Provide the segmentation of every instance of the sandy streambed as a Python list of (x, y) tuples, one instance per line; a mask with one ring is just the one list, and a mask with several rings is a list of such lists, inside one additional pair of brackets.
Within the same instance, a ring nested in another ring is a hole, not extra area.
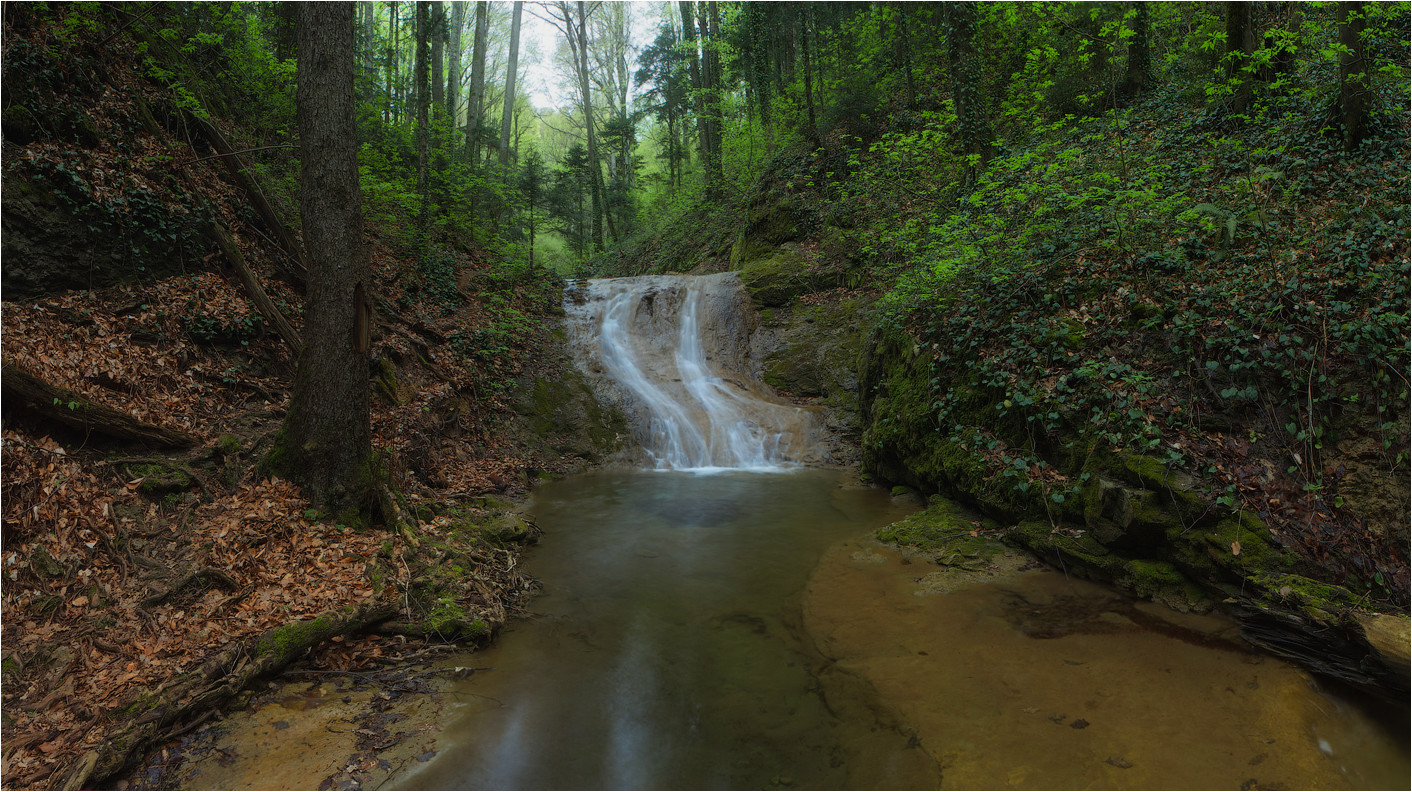
[(1014, 553), (1002, 553), (978, 573), (942, 568), (928, 559), (864, 539), (835, 546), (816, 569), (805, 598), (805, 624), (823, 655), (834, 662), (822, 677), (827, 694), (830, 676), (866, 682), (876, 695), (874, 706), (886, 708), (940, 766), (943, 788), (1405, 788), (1409, 783), (1406, 745), (1351, 706), (1320, 692), (1305, 673), (1283, 662), (1252, 653), (1240, 642), (1234, 625), (1224, 618), (1181, 614), (1042, 567)]

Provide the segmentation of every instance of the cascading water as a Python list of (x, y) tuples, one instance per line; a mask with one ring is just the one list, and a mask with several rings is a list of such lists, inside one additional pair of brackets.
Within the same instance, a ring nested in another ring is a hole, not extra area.
[(581, 365), (589, 375), (602, 397), (623, 407), (652, 468), (698, 471), (721, 469), (779, 470), (819, 461), (819, 424), (812, 412), (781, 401), (748, 373), (749, 340), (754, 318), (742, 285), (733, 273), (703, 276), (660, 276), (590, 280), (568, 293), (566, 311)]

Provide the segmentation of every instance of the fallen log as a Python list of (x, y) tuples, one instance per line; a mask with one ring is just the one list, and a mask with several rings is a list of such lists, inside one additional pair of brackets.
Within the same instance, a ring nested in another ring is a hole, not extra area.
[(118, 440), (165, 448), (185, 448), (197, 444), (198, 438), (182, 431), (145, 422), (118, 410), (98, 404), (71, 390), (48, 383), (17, 365), (5, 362), (0, 368), (0, 389), (6, 397), (48, 420), (80, 431), (96, 433)]
[(178, 677), (140, 704), (145, 711), (133, 714), (133, 721), (108, 736), (100, 747), (87, 753), (67, 768), (60, 789), (82, 789), (86, 784), (100, 782), (122, 770), (133, 757), (149, 746), (165, 741), (188, 726), (190, 720), (219, 707), (251, 683), (277, 673), (314, 646), (335, 636), (361, 631), (397, 615), (397, 607), (392, 602), (371, 602), (327, 612), (312, 620), (292, 623), (269, 631), (254, 640), (216, 654), (191, 671)]
[(249, 268), (241, 252), (228, 231), (214, 220), (206, 226), (207, 234), (218, 246), (239, 277), (247, 293), (264, 319), (271, 325), (297, 356), (302, 348), (302, 342), (299, 335), (269, 298), (253, 271)]
[(292, 274), (302, 282), (307, 281), (308, 268), (303, 253), (303, 249), (286, 226), (280, 221), (264, 194), (239, 157), (214, 124), (193, 114), (187, 114), (188, 119), (199, 131), (224, 162), (228, 170), (241, 186), (264, 223), (276, 237), (277, 243), (287, 257)]

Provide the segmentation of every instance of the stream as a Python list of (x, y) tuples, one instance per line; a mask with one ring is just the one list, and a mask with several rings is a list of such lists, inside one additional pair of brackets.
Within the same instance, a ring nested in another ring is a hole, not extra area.
[(851, 484), (841, 471), (805, 470), (778, 474), (604, 471), (546, 485), (535, 496), (535, 513), (546, 535), (527, 563), (545, 590), (532, 604), (535, 616), (506, 631), (493, 647), (457, 661), (480, 668), (447, 694), (453, 705), (434, 757), (394, 781), (402, 789), (729, 788), (1393, 788), (1408, 786), (1406, 735), (1393, 734), (1352, 704), (1318, 689), (1305, 672), (1244, 648), (1228, 619), (1180, 614), (1029, 563), (949, 589), (926, 585), (934, 565), (870, 540), (867, 532), (916, 508), (897, 504), (883, 491)]
[(1250, 651), (1225, 617), (1182, 614), (1074, 578), (1010, 551), (973, 570), (944, 569), (928, 556), (876, 543), (871, 532), (916, 509), (842, 470), (819, 468), (818, 416), (775, 397), (751, 377), (749, 360), (753, 313), (734, 275), (591, 280), (568, 297), (568, 325), (582, 365), (604, 399), (626, 411), (640, 450), (637, 469), (606, 470), (544, 485), (532, 505), (545, 537), (525, 566), (544, 585), (531, 617), (508, 629), (493, 646), (459, 661), (476, 669), (444, 695), (451, 709), (434, 750), (391, 780), (403, 789), (715, 788), (1407, 788), (1409, 779), (1405, 707), (1378, 717), (1324, 689), (1298, 668)]

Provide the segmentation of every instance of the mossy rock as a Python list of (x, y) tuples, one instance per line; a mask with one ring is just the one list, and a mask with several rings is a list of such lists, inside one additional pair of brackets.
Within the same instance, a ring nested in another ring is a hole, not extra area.
[(495, 517), (481, 525), (479, 529), (481, 534), (500, 543), (531, 544), (537, 541), (542, 532), (535, 522), (521, 514), (507, 513)]
[(490, 637), (491, 631), (489, 623), (471, 613), (450, 598), (442, 598), (423, 620), (422, 624), (428, 634), (437, 636), (449, 642), (480, 642)]
[(242, 443), (238, 436), (231, 434), (221, 434), (217, 442), (215, 448), (216, 453), (227, 458), (237, 456), (242, 450)]
[(755, 206), (750, 211), (746, 236), (764, 243), (775, 245), (798, 239), (800, 235), (800, 229), (793, 204), (787, 199), (780, 198)]
[(21, 146), (26, 145), (34, 140), (37, 123), (33, 113), (26, 107), (16, 104), (4, 109), (0, 117), (0, 129), (6, 141), (14, 145)]
[(729, 261), (729, 269), (738, 270), (748, 264), (764, 258), (770, 257), (776, 249), (774, 245), (761, 241), (757, 238), (742, 233), (732, 246)]
[(625, 416), (619, 411), (605, 407), (597, 398), (588, 382), (576, 368), (564, 361), (563, 369), (557, 377), (527, 377), (519, 382), (514, 394), (513, 410), (522, 420), (521, 425), (527, 442), (544, 447), (559, 456), (586, 460), (591, 463), (598, 463), (620, 450), (629, 434)]
[(44, 546), (36, 546), (30, 554), (29, 560), (30, 568), (36, 576), (42, 579), (62, 578), (68, 576), (68, 570), (54, 559)]
[(800, 295), (816, 290), (816, 278), (808, 273), (806, 263), (800, 254), (787, 248), (778, 248), (771, 255), (743, 264), (738, 275), (757, 307), (783, 307)]
[[(983, 529), (993, 529), (995, 524), (940, 496), (932, 496), (926, 509), (878, 530), (876, 536), (881, 542), (912, 547), (930, 553), (938, 564), (973, 569), (983, 567), (998, 553), (1004, 550), (1004, 546), (994, 538), (974, 534)], [(902, 488), (905, 494), (912, 491), (907, 488)]]
[[(973, 505), (988, 516), (1008, 523), (1046, 515), (1037, 487), (1019, 491), (1009, 479), (993, 475), (986, 460), (951, 438), (950, 433), (936, 424), (933, 414), (933, 372), (930, 355), (900, 330), (882, 330), (867, 344), (859, 379), (859, 406), (863, 427), (862, 452), (863, 470), (884, 481), (906, 484), (927, 493), (942, 492)], [(993, 406), (981, 393), (965, 393), (960, 396), (958, 416), (1003, 431), (1024, 431), (995, 420)]]

